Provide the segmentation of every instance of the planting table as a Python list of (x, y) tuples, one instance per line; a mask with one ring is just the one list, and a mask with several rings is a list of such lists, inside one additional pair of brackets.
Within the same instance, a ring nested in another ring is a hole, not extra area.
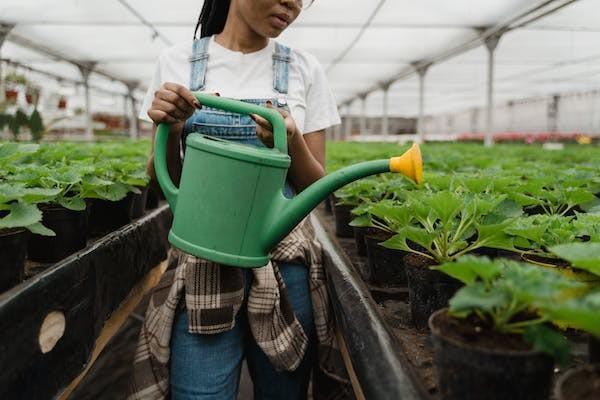
[(167, 234), (171, 223), (172, 216), (168, 206), (164, 205), (130, 224), (101, 238), (89, 242), (85, 249), (45, 269), (19, 285), (0, 295), (0, 399), (46, 399), (67, 396), (77, 383), (82, 374), (146, 292), (156, 283), (165, 269), (168, 250)]

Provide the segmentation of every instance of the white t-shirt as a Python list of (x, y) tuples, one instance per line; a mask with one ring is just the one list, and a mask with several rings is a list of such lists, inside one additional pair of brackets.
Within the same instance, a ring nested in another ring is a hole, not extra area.
[[(340, 119), (335, 100), (322, 67), (314, 56), (304, 51), (292, 49), (289, 72), (288, 91), (287, 96), (276, 92), (273, 87), (273, 63), (272, 56), (276, 43), (271, 39), (266, 47), (258, 51), (246, 54), (228, 49), (217, 43), (212, 36), (209, 42), (208, 51), (209, 55), (204, 92), (211, 93), (218, 92), (221, 96), (238, 99), (263, 98), (285, 98), (298, 128), (304, 133), (309, 133), (324, 129), (340, 123)], [(151, 121), (147, 114), (153, 100), (155, 91), (165, 82), (173, 82), (189, 87), (191, 67), (189, 59), (192, 53), (192, 42), (185, 42), (173, 46), (163, 51), (159, 57), (154, 76), (147, 93), (140, 114), (141, 119)]]

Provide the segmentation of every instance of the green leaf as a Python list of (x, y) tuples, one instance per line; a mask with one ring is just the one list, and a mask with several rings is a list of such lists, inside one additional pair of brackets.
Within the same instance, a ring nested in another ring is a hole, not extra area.
[(380, 244), (383, 245), (381, 246), (391, 249), (407, 251), (411, 252), (413, 250), (406, 244), (406, 237), (404, 233), (400, 233), (393, 236), (389, 239)]
[(84, 200), (78, 197), (62, 197), (58, 199), (57, 200), (58, 204), (70, 210), (77, 211), (82, 211), (86, 209), (86, 204)]
[(371, 219), (369, 215), (368, 214), (364, 214), (355, 218), (351, 221), (349, 225), (355, 227), (371, 227), (372, 225)]
[(551, 356), (563, 367), (567, 366), (570, 361), (570, 347), (568, 342), (564, 336), (547, 326), (542, 324), (534, 325), (526, 327), (523, 337), (526, 341), (533, 345), (533, 349), (547, 354)]
[(35, 205), (18, 202), (19, 203), (13, 203), (8, 205), (9, 214), (6, 217), (0, 218), (0, 229), (5, 228), (21, 228), (30, 226), (42, 220), (42, 213)]
[(485, 312), (489, 312), (506, 304), (508, 300), (507, 293), (498, 288), (486, 288), (486, 285), (480, 282), (474, 282), (460, 289), (452, 298), (449, 302), (450, 310), (451, 314), (464, 317), (470, 314), (476, 310)]
[(479, 279), (483, 280), (486, 284), (499, 275), (502, 271), (502, 267), (498, 264), (485, 257), (465, 256), (454, 262), (447, 263), (434, 268), (445, 273), (450, 276), (468, 285), (474, 283)]
[(457, 216), (463, 205), (463, 201), (454, 193), (447, 191), (444, 191), (433, 194), (430, 198), (426, 200), (426, 204), (432, 209), (440, 220), (442, 224), (448, 224), (450, 220)]
[(589, 272), (596, 275), (600, 276), (600, 243), (595, 243), (587, 242), (585, 243), (574, 243), (559, 245), (550, 248), (550, 251), (557, 256), (570, 262), (572, 266)]
[(26, 227), (28, 230), (35, 234), (41, 235), (44, 236), (56, 236), (55, 232), (47, 228), (40, 223), (36, 223)]

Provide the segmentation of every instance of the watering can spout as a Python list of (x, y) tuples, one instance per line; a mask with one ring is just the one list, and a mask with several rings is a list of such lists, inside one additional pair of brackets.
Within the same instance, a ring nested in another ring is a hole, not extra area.
[(387, 159), (363, 162), (343, 168), (325, 176), (314, 183), (292, 199), (279, 198), (275, 207), (280, 212), (274, 212), (269, 231), (266, 236), (266, 244), (269, 248), (273, 248), (306, 216), (329, 194), (349, 183), (368, 176), (386, 172), (401, 173), (418, 184), (422, 182), (422, 162), (420, 148), (416, 143), (401, 156)]

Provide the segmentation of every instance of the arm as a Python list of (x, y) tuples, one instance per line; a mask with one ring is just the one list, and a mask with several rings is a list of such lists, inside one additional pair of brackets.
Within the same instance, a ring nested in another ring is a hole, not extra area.
[(297, 191), (300, 192), (325, 175), (325, 130), (303, 134), (299, 133), (293, 135), (288, 146), (289, 152), (292, 162), (288, 174)]

